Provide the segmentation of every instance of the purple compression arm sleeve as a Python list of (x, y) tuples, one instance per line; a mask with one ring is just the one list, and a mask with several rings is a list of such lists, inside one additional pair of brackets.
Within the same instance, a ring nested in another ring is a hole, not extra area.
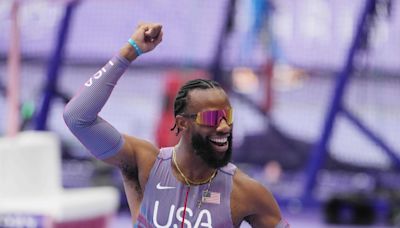
[(100, 117), (98, 115), (104, 105), (108, 99), (112, 91), (118, 80), (129, 66), (129, 61), (124, 58), (119, 56), (115, 56), (86, 82), (80, 92), (77, 93), (66, 106), (64, 112), (64, 120), (71, 131), (90, 152), (96, 157), (100, 159), (106, 159), (116, 154), (122, 147), (124, 143), (124, 140), (121, 134), (112, 126)]

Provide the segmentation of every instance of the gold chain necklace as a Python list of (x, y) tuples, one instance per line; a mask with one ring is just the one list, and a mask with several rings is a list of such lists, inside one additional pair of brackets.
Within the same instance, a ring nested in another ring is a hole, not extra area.
[(176, 159), (176, 155), (175, 148), (174, 146), (172, 156), (174, 164), (178, 171), (180, 175), (184, 180), (185, 182), (188, 186), (193, 185), (200, 185), (208, 183), (210, 183), (215, 176), (216, 176), (217, 170), (216, 168), (215, 170), (211, 176), (207, 179), (203, 181), (198, 181), (200, 182), (193, 181), (186, 177), (181, 170), (178, 165)]

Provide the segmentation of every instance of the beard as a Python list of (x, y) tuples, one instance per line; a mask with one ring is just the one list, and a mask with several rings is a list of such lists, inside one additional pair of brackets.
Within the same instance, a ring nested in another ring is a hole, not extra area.
[(191, 139), (193, 149), (194, 147), (195, 154), (199, 156), (203, 161), (211, 167), (217, 169), (227, 165), (231, 160), (232, 152), (232, 133), (228, 138), (228, 148), (223, 157), (221, 158), (216, 155), (217, 152), (214, 151), (210, 141), (209, 142), (209, 137), (204, 137), (201, 135), (197, 133), (193, 133)]

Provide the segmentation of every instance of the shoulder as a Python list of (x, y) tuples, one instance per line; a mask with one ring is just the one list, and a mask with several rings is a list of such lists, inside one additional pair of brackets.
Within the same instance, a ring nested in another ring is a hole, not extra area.
[(245, 193), (264, 192), (269, 192), (261, 183), (250, 177), (242, 171), (241, 170), (237, 168), (233, 177), (234, 187), (241, 193)]
[(131, 149), (127, 150), (131, 152), (127, 155), (133, 157), (131, 159), (135, 161), (134, 164), (136, 164), (139, 170), (145, 169), (149, 167), (150, 169), (159, 153), (159, 148), (155, 147), (153, 144), (148, 141), (131, 136), (125, 136), (126, 141), (128, 145), (127, 146)]
[(123, 147), (120, 150), (115, 156), (105, 160), (106, 162), (121, 168), (121, 165), (127, 165), (136, 167), (140, 165), (143, 160), (148, 160), (153, 158), (155, 159), (160, 150), (148, 141), (131, 136), (127, 135), (123, 135), (124, 141)]
[(237, 200), (237, 202), (232, 202), (239, 205), (243, 205), (240, 209), (239, 216), (244, 220), (248, 221), (253, 227), (273, 227), (278, 224), (281, 219), (281, 215), (279, 207), (271, 192), (265, 187), (260, 183), (247, 175), (239, 169), (237, 169), (233, 178), (233, 188), (234, 200)]
[(261, 183), (250, 177), (242, 171), (240, 169), (236, 169), (236, 171), (233, 177), (233, 182), (234, 188), (237, 194), (240, 194), (242, 197), (252, 201), (259, 201), (260, 194), (262, 194), (262, 197), (268, 199), (266, 200), (270, 201), (274, 200), (272, 195)]
[(156, 159), (160, 149), (157, 148), (151, 143), (145, 140), (134, 137), (127, 135), (123, 135), (125, 142), (122, 148), (117, 155), (112, 158), (108, 159), (106, 162), (113, 164), (121, 170), (123, 175), (127, 181), (136, 181), (140, 180), (141, 183), (145, 182), (150, 171)]

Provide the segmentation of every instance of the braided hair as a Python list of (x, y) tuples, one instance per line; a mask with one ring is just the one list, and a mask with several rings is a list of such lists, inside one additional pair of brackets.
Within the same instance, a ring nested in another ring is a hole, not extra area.
[[(188, 96), (189, 92), (195, 89), (206, 89), (217, 88), (221, 88), (220, 84), (217, 82), (212, 80), (204, 79), (195, 79), (187, 82), (182, 86), (178, 92), (174, 102), (174, 115), (175, 117), (180, 114), (184, 112), (187, 106), (188, 100)], [(176, 135), (177, 135), (181, 132), (180, 131), (175, 122), (174, 127), (169, 130), (173, 131), (176, 127), (177, 129)]]

